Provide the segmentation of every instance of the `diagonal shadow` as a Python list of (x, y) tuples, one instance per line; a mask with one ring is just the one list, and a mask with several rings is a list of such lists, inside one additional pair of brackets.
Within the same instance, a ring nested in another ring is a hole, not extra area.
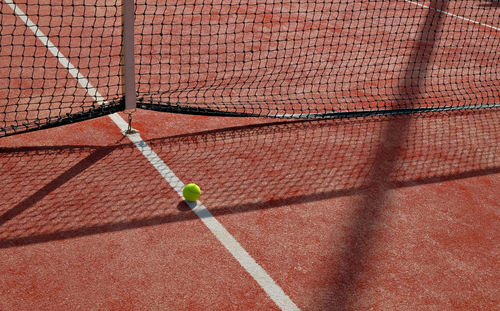
[[(374, 236), (377, 226), (383, 219), (384, 212), (387, 202), (388, 191), (393, 187), (387, 179), (395, 169), (400, 155), (400, 150), (408, 136), (411, 118), (404, 118), (388, 123), (383, 132), (381, 142), (378, 148), (367, 182), (368, 187), (361, 191), (355, 213), (350, 222), (350, 230), (344, 239), (343, 247), (338, 260), (337, 271), (333, 278), (334, 282), (332, 290), (332, 294), (335, 298), (319, 308), (321, 310), (351, 310), (355, 301), (365, 263), (373, 247), (375, 240)], [(406, 69), (402, 71), (399, 93), (396, 97), (396, 103), (403, 104), (408, 108), (419, 105), (419, 95), (422, 91), (425, 76), (431, 65), (431, 60), (444, 15), (434, 10), (427, 10), (427, 14), (424, 20), (407, 63)], [(449, 1), (432, 0), (429, 7), (445, 11)]]
[(38, 202), (42, 200), (46, 196), (53, 191), (59, 188), (76, 176), (113, 151), (114, 147), (99, 147), (94, 151), (63, 173), (34, 193), (20, 202), (16, 205), (2, 214), (0, 216), (0, 226), (34, 206)]
[[(380, 131), (385, 131), (388, 124), (415, 121), (408, 115), (388, 118), (372, 118), (279, 123), (206, 132), (195, 135), (185, 135), (148, 141), (150, 145), (183, 180), (198, 180), (206, 190), (203, 200), (215, 216), (285, 206), (299, 202), (312, 202), (336, 197), (357, 195), (369, 189), (371, 180), (369, 169), (382, 140)], [(109, 158), (99, 156), (111, 150), (96, 151), (101, 147), (92, 146), (30, 147), (23, 150), (0, 148), (0, 165), (2, 197), (0, 210), (10, 210), (12, 206), (33, 206), (0, 226), (0, 248), (10, 247), (187, 220), (197, 218), (194, 214), (173, 208), (180, 200), (174, 196), (168, 197), (169, 189), (155, 173), (148, 172), (148, 166), (134, 150), (133, 145), (114, 146)], [(500, 172), (500, 163), (498, 158), (500, 137), (500, 113), (491, 110), (480, 112), (443, 113), (418, 116), (407, 141), (402, 144), (409, 151), (400, 155), (398, 169), (387, 177), (387, 187), (397, 188), (496, 173)], [(81, 160), (76, 161), (78, 169), (64, 159), (73, 158), (89, 158), (89, 154), (94, 154), (93, 165)], [(142, 192), (152, 188), (155, 193), (146, 200), (133, 200)], [(32, 189), (36, 195), (26, 195), (37, 200), (22, 199), (23, 204), (13, 200)], [(205, 162), (186, 166), (185, 158), (206, 159)], [(275, 187), (282, 187), (285, 181), (287, 192), (273, 197)], [(50, 186), (38, 186), (48, 179)], [(442, 156), (443, 152), (449, 154), (445, 160)], [(122, 201), (123, 208), (115, 209)], [(60, 204), (60, 210), (51, 207)], [(233, 191), (227, 192), (228, 183)], [(39, 187), (50, 191), (39, 191)], [(54, 181), (53, 174), (59, 175)], [(8, 195), (6, 191), (17, 193)]]
[[(181, 179), (197, 181), (204, 188), (203, 201), (215, 216), (272, 208), (345, 196), (368, 195), (374, 181), (373, 166), (389, 127), (413, 122), (402, 148), (397, 148), (392, 140), (385, 142), (390, 157), (393, 153), (391, 147), (399, 150), (398, 164), (386, 178), (386, 188), (397, 188), (496, 173), (500, 172), (500, 121), (500, 110), (438, 113), (414, 116), (373, 117), (354, 119), (275, 123), (211, 131), (152, 140), (147, 142)], [(5, 248), (195, 219), (196, 215), (183, 208), (178, 197), (130, 143), (103, 150), (98, 146), (31, 147), (20, 149), (0, 148), (0, 198), (0, 213), (11, 210), (13, 206), (28, 206), (0, 226), (0, 248)], [(187, 158), (192, 159), (192, 165), (185, 166)], [(276, 195), (276, 188), (284, 190)]]
[[(495, 173), (499, 173), (500, 115), (499, 110), (431, 113), (415, 116), (370, 117), (312, 121), (275, 122), (266, 124), (231, 128), (163, 138), (147, 141), (152, 148), (183, 181), (196, 180), (204, 190), (203, 200), (215, 216), (285, 206), (301, 202), (311, 202), (343, 196), (360, 195), (359, 216), (352, 221), (355, 229), (346, 241), (347, 249), (342, 259), (347, 270), (335, 276), (347, 284), (355, 284), (362, 270), (356, 270), (356, 264), (369, 254), (370, 248), (356, 250), (356, 242), (370, 242), (372, 228), (381, 218), (386, 191), (390, 189)], [(0, 148), (0, 186), (1, 192), (0, 211), (4, 218), (0, 230), (0, 248), (5, 248), (194, 219), (195, 215), (183, 207), (178, 198), (130, 143), (107, 148), (96, 146), (31, 147), (20, 149)], [(439, 28), (436, 12), (432, 11), (425, 21), (433, 24), (426, 26), (417, 43), (404, 73), (405, 78), (399, 88), (399, 101), (407, 104), (418, 97), (419, 80), (423, 79), (434, 44), (435, 35), (431, 30)], [(338, 295), (348, 297), (356, 294), (355, 288), (339, 284), (334, 286)], [(338, 305), (348, 307), (350, 299), (338, 298)], [(190, 165), (186, 167), (186, 159), (192, 159)], [(283, 192), (276, 194), (278, 186)]]

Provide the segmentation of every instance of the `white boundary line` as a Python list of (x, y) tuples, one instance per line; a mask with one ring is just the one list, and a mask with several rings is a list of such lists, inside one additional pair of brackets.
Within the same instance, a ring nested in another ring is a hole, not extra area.
[(12, 0), (4, 0), (11, 8), (15, 13), (26, 25), (49, 51), (50, 51), (52, 55), (56, 57), (61, 65), (65, 67), (68, 71), (88, 93), (89, 95), (93, 97), (98, 104), (101, 105), (105, 103), (105, 99), (101, 95), (94, 87), (75, 67), (59, 50), (48, 38), (26, 15)]
[[(272, 300), (283, 310), (300, 310), (282, 289), (276, 283), (268, 274), (210, 212), (200, 201), (188, 203), (190, 207), (217, 239), (255, 280)], [(105, 102), (104, 98), (94, 87), (71, 63), (29, 18), (25, 14), (12, 0), (4, 0), (35, 35), (49, 50), (70, 73), (87, 92), (91, 96), (100, 104)], [(184, 184), (175, 174), (138, 134), (125, 135), (130, 139), (143, 155), (156, 169), (160, 174), (178, 194), (182, 199), (182, 191)], [(128, 128), (128, 123), (116, 113), (109, 116), (120, 129), (124, 133)]]
[[(219, 241), (231, 254), (250, 275), (254, 278), (261, 287), (278, 306), (283, 310), (300, 310), (286, 294), (274, 281), (268, 274), (224, 227), (209, 211), (200, 201), (195, 202), (187, 202), (190, 207)], [(128, 137), (169, 184), (178, 194), (182, 198), (183, 183), (175, 174), (147, 144), (138, 134), (127, 135)], [(116, 124), (123, 130), (127, 130), (127, 123), (122, 119), (120, 124)]]
[[(240, 264), (256, 281), (275, 303), (283, 310), (300, 310), (286, 294), (267, 273), (209, 211), (200, 201), (189, 203), (190, 207), (212, 233)], [(48, 38), (26, 15), (12, 0), (4, 0), (16, 14), (67, 70), (99, 105), (105, 103), (104, 98), (95, 88), (75, 67), (59, 50)], [(134, 144), (148, 161), (152, 164), (161, 175), (178, 194), (182, 199), (182, 191), (184, 184), (175, 174), (138, 134), (126, 135)], [(481, 25), (499, 31), (500, 27), (496, 27), (438, 9), (434, 8), (409, 0), (404, 1), (424, 8), (433, 10), (465, 21)], [(117, 113), (109, 116), (122, 132), (127, 131), (128, 125)]]
[(488, 24), (482, 23), (468, 18), (458, 15), (445, 11), (435, 8), (413, 1), (409, 0), (404, 0), (405, 2), (428, 9), (457, 18), (462, 20), (476, 24), (493, 29), (497, 31), (500, 31), (500, 27), (493, 26)]

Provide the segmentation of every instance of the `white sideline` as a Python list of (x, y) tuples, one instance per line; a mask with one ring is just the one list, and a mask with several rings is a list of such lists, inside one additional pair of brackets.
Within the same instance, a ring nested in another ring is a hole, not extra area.
[(498, 27), (483, 23), (458, 15), (442, 10), (425, 5), (414, 1), (408, 0), (404, 0), (404, 1), (423, 8), (436, 11), (437, 12), (463, 20), (469, 22), (476, 24), (499, 31), (500, 31), (500, 27)]
[[(272, 300), (283, 310), (300, 310), (286, 294), (267, 273), (211, 213), (199, 200), (198, 202), (188, 203), (190, 207), (217, 239), (255, 280)], [(4, 0), (34, 34), (70, 73), (97, 103), (101, 105), (105, 102), (104, 98), (95, 88), (74, 66), (47, 37), (26, 15), (12, 0)], [(135, 134), (126, 135), (146, 158), (177, 193), (182, 199), (182, 191), (184, 184), (175, 174), (136, 132)], [(119, 115), (115, 113), (109, 116), (113, 122), (117, 125), (124, 135), (128, 128), (128, 123)]]
[(74, 66), (59, 50), (38, 27), (26, 15), (12, 0), (4, 0), (11, 8), (15, 13), (26, 25), (49, 51), (51, 52), (51, 54), (57, 58), (61, 65), (65, 67), (68, 71), (88, 93), (100, 105), (104, 103), (105, 99), (99, 93), (95, 88)]
[[(200, 201), (188, 204), (205, 225), (240, 264), (255, 280), (273, 301), (283, 310), (300, 310), (286, 294), (267, 273), (209, 211)], [(96, 102), (100, 105), (105, 103), (105, 99), (97, 90), (59, 50), (39, 28), (26, 15), (12, 0), (4, 0), (34, 34), (58, 60), (61, 65), (65, 67), (68, 71)], [(182, 199), (182, 191), (184, 184), (175, 174), (136, 132), (135, 134), (126, 135), (134, 144), (148, 161), (153, 165), (160, 174), (178, 194)], [(499, 31), (500, 27), (498, 27), (483, 23), (458, 15), (409, 0), (403, 0), (406, 2), (469, 22), (493, 29)], [(129, 125), (117, 113), (109, 116), (124, 134)]]

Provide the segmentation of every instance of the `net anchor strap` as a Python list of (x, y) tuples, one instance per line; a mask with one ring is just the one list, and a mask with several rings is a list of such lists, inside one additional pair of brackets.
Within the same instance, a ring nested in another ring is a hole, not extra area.
[(131, 110), (127, 111), (128, 119), (128, 124), (126, 132), (125, 130), (125, 135), (132, 135), (138, 133), (138, 131), (132, 128), (133, 112), (135, 112), (135, 108), (134, 110), (130, 111)]

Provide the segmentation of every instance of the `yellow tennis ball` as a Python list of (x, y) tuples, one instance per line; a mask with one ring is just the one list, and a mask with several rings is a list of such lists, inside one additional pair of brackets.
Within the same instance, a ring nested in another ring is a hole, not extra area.
[(201, 194), (201, 190), (199, 186), (195, 184), (191, 183), (185, 186), (183, 190), (183, 195), (186, 201), (190, 201), (193, 202), (198, 200)]

